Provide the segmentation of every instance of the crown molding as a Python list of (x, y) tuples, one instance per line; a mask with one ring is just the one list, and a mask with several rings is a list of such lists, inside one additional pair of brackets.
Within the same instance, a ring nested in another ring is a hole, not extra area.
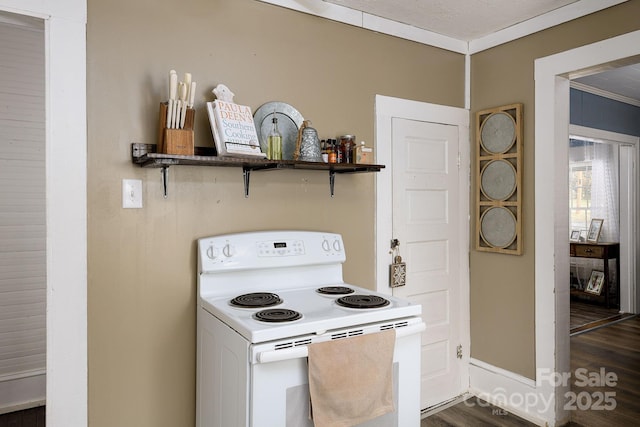
[(570, 87), (574, 89), (589, 93), (606, 98), (634, 106), (640, 107), (640, 101), (635, 99), (624, 96), (590, 86), (584, 84), (576, 81), (570, 81)]
[(599, 11), (629, 1), (627, 0), (580, 0), (576, 2), (538, 16), (469, 42), (469, 54), (474, 54), (552, 27)]
[(629, 0), (580, 0), (552, 11), (511, 26), (480, 38), (469, 41), (457, 39), (413, 26), (372, 15), (367, 13), (321, 0), (257, 0), (262, 2), (305, 13), (370, 30), (462, 54), (474, 54), (572, 20), (623, 3)]

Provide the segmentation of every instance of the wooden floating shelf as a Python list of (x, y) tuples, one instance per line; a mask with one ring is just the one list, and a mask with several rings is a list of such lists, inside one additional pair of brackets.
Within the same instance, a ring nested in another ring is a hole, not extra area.
[(225, 157), (215, 156), (215, 149), (208, 147), (195, 147), (194, 155), (180, 155), (156, 153), (156, 144), (132, 143), (132, 162), (144, 168), (162, 168), (163, 174), (164, 193), (167, 198), (167, 171), (170, 166), (179, 165), (196, 166), (241, 167), (243, 171), (245, 197), (248, 197), (250, 172), (256, 170), (275, 170), (292, 169), (328, 171), (330, 176), (330, 193), (333, 198), (334, 190), (335, 174), (378, 172), (385, 167), (384, 165), (364, 164), (354, 164), (311, 162), (287, 160), (276, 160), (245, 158)]

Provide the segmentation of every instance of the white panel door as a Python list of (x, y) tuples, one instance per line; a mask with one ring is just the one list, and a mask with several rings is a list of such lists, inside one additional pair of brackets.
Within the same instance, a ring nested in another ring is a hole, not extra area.
[(393, 289), (393, 295), (406, 298), (422, 305), (423, 319), (427, 327), (422, 337), (421, 408), (428, 408), (460, 395), (466, 391), (461, 373), (462, 360), (457, 356), (457, 349), (461, 341), (461, 321), (459, 307), (461, 282), (460, 277), (459, 254), (462, 249), (459, 222), (459, 143), (458, 126), (433, 123), (415, 120), (392, 118), (392, 220), (393, 238), (400, 241), (400, 253), (407, 264), (406, 286)]

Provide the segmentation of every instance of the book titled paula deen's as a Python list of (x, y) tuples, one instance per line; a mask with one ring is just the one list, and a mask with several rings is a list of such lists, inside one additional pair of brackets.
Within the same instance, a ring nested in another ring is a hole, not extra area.
[(218, 156), (232, 156), (265, 158), (266, 154), (262, 153), (251, 109), (249, 106), (242, 105), (217, 99), (212, 102), (207, 102), (207, 109)]

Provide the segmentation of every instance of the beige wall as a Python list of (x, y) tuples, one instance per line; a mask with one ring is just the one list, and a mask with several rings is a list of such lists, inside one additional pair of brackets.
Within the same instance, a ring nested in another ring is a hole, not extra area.
[[(523, 233), (524, 248), (522, 256), (516, 256), (479, 252), (472, 249), (470, 257), (471, 317), (471, 356), (499, 367), (535, 379), (534, 294), (534, 152), (534, 59), (546, 56), (640, 29), (640, 1), (632, 0), (623, 4), (474, 55), (471, 64), (471, 87), (472, 123), (475, 123), (475, 112), (489, 108), (519, 102), (524, 104)], [(475, 242), (475, 222), (472, 222), (472, 242)], [(475, 203), (472, 197), (472, 212), (475, 212)], [(472, 141), (476, 139), (472, 128)], [(472, 169), (472, 178), (476, 171)]]
[[(163, 199), (159, 170), (142, 169), (130, 163), (130, 142), (155, 142), (158, 103), (165, 97), (167, 70), (190, 71), (198, 83), (196, 145), (213, 145), (203, 104), (212, 99), (211, 88), (223, 82), (235, 92), (237, 101), (255, 108), (274, 99), (294, 105), (324, 138), (352, 132), (361, 140), (373, 143), (375, 93), (458, 107), (464, 106), (464, 59), (461, 55), (250, 0), (136, 0), (88, 1), (88, 229), (89, 413), (90, 426), (160, 426), (193, 425), (195, 398), (195, 239), (225, 232), (274, 228), (322, 229), (344, 234), (349, 259), (345, 267), (345, 280), (373, 288), (374, 178), (373, 174), (337, 176), (336, 197), (330, 199), (327, 174), (319, 172), (282, 171), (252, 173), (250, 198), (244, 199), (241, 170), (232, 168), (176, 167), (169, 170), (169, 199)], [(524, 103), (524, 255), (512, 256), (471, 251), (471, 356), (533, 379), (535, 371), (534, 312), (533, 123), (534, 100), (533, 59), (639, 29), (640, 1), (633, 0), (621, 5), (472, 56), (472, 115), (478, 110), (516, 102)], [(121, 209), (121, 179), (143, 179), (144, 209)]]
[[(244, 199), (241, 169), (204, 167), (174, 167), (169, 170), (169, 198), (163, 199), (159, 169), (139, 169), (130, 163), (130, 142), (155, 143), (159, 102), (165, 98), (168, 71), (191, 72), (198, 83), (196, 146), (213, 145), (203, 102), (214, 99), (210, 89), (222, 82), (236, 93), (236, 101), (256, 108), (268, 101), (282, 101), (294, 105), (324, 138), (352, 132), (358, 139), (373, 143), (375, 93), (459, 107), (464, 105), (464, 56), (250, 0), (110, 0), (88, 0), (88, 234), (89, 420), (92, 427), (106, 426), (169, 427), (193, 425), (195, 401), (195, 240), (200, 237), (229, 232), (275, 228), (321, 229), (344, 234), (348, 256), (344, 279), (373, 289), (374, 285), (374, 174), (337, 176), (335, 198), (329, 198), (328, 174), (322, 172), (281, 171), (252, 173), (250, 198)], [(121, 209), (121, 182), (123, 178), (143, 179), (144, 209)]]

